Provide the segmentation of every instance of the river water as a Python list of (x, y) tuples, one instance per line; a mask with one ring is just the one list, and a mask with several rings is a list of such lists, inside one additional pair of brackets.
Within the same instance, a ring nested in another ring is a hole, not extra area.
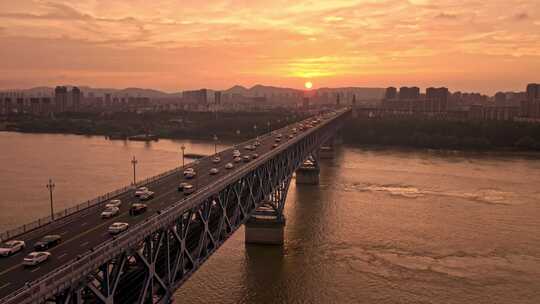
[[(540, 303), (540, 157), (496, 154), (472, 154), (410, 150), (378, 150), (345, 146), (338, 149), (336, 159), (323, 161), (319, 186), (291, 186), (285, 210), (287, 221), (284, 247), (245, 246), (243, 227), (226, 242), (176, 294), (176, 303), (532, 303)], [(139, 161), (136, 172), (139, 178), (160, 173), (180, 163), (179, 145), (185, 144), (189, 153), (213, 153), (212, 142), (175, 141), (163, 140), (147, 144), (139, 142), (109, 141), (101, 137), (24, 134), (0, 132), (0, 231), (49, 213), (48, 192), (45, 185), (50, 176), (55, 182), (54, 196), (56, 209), (64, 208), (127, 184), (132, 180), (131, 157), (136, 156)]]

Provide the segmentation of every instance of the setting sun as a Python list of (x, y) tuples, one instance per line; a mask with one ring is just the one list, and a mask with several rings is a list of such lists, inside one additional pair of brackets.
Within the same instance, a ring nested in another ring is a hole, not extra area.
[(309, 81), (305, 83), (305, 88), (307, 89), (311, 89), (313, 86), (312, 82)]

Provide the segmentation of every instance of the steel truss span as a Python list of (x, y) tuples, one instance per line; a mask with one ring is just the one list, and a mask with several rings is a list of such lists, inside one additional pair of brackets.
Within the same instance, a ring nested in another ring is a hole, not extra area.
[(106, 304), (123, 303), (169, 303), (173, 293), (260, 207), (271, 208), (275, 214), (281, 217), (289, 184), (294, 171), (323, 144), (329, 140), (342, 125), (345, 118), (351, 111), (342, 111), (303, 135), (294, 138), (237, 171), (220, 179), (208, 186), (206, 191), (200, 191), (187, 200), (176, 203), (158, 212), (140, 224), (130, 228), (130, 233), (121, 234), (93, 250), (49, 274), (35, 284), (28, 286), (1, 300), (1, 304), (52, 303), (77, 304), (82, 303), (101, 303)]

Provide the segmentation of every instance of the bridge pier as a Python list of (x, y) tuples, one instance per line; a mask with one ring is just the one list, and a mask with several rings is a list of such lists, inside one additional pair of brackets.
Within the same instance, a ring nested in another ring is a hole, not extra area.
[(254, 215), (245, 223), (245, 243), (249, 244), (268, 245), (283, 245), (284, 241), (284, 234), (285, 218), (282, 216)]
[(313, 185), (318, 185), (319, 183), (319, 168), (315, 167), (300, 167), (300, 168), (296, 170), (296, 184)]

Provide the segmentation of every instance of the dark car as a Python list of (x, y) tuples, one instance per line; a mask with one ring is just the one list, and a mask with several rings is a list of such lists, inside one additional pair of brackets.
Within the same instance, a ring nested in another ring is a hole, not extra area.
[(133, 204), (132, 204), (130, 209), (129, 212), (130, 215), (137, 215), (146, 212), (147, 209), (147, 205), (145, 204), (139, 203), (135, 203)]
[(181, 182), (177, 188), (179, 192), (182, 192), (187, 185), (189, 185), (189, 183), (183, 182)]
[(48, 249), (57, 245), (61, 242), (61, 236), (59, 235), (47, 235), (34, 244), (34, 249), (37, 251), (43, 251)]

